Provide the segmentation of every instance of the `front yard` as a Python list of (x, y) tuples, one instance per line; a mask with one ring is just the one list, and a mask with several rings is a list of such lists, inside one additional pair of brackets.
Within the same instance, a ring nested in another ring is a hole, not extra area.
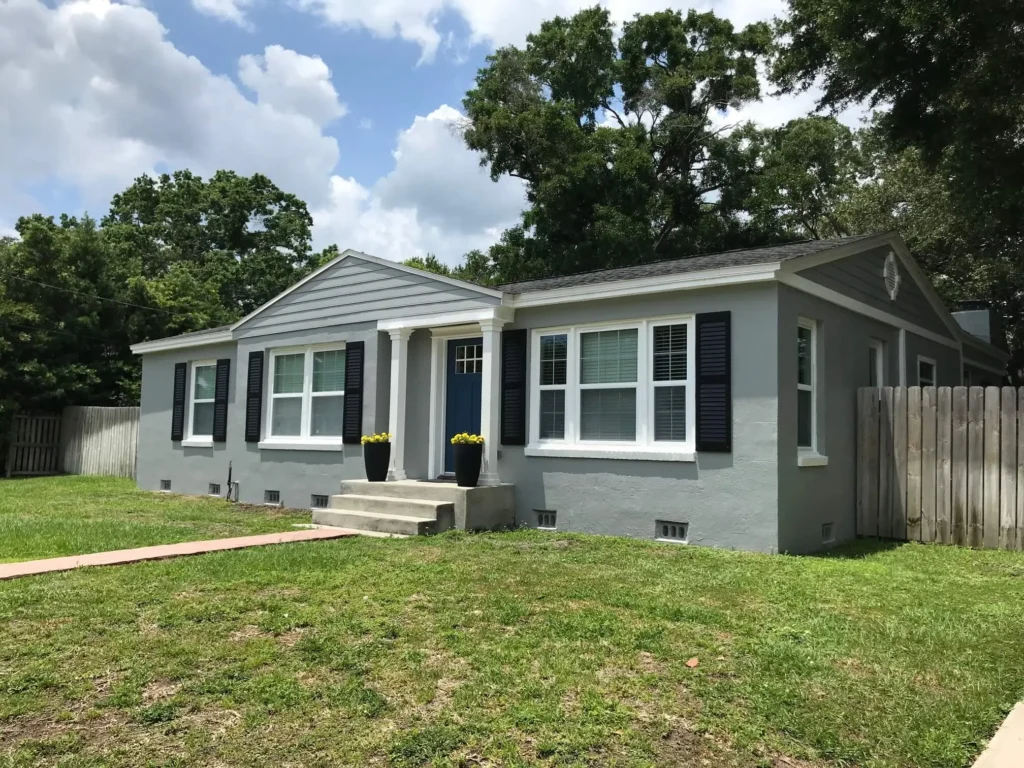
[[(400, 766), (563, 765), (793, 767), (966, 766), (1024, 690), (1024, 556), (924, 546), (850, 550), (831, 558), (761, 556), (625, 540), (524, 532), (398, 540), (363, 538), (262, 548), (0, 582), (0, 765), (360, 765)], [(230, 514), (200, 500), (175, 499), (179, 515)], [(134, 498), (127, 484), (107, 481), (112, 503)], [(8, 489), (0, 483), (0, 506), (9, 511)]]
[(130, 480), (98, 477), (50, 477), (0, 481), (0, 563), (56, 557), (179, 542), (269, 533), (294, 529), (294, 523), (310, 523), (310, 514), (272, 508), (234, 506), (224, 500), (140, 492)]

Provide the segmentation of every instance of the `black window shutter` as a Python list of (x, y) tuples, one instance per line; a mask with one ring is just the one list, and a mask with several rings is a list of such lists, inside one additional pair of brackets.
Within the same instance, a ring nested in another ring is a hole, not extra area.
[(217, 364), (215, 386), (215, 396), (213, 430), (213, 442), (226, 442), (227, 420), (231, 359), (218, 359)]
[(346, 349), (345, 392), (342, 434), (342, 443), (347, 444), (360, 444), (362, 435), (363, 393), (365, 350), (365, 342), (347, 342)]
[(171, 441), (182, 441), (184, 434), (184, 421), (188, 363), (177, 363), (174, 370), (171, 436)]
[(249, 353), (246, 403), (245, 442), (258, 442), (261, 438), (261, 428), (263, 391), (264, 351), (254, 351)]
[(501, 445), (525, 445), (527, 441), (526, 426), (527, 355), (527, 329), (515, 329), (502, 332), (501, 406)]
[(696, 446), (698, 451), (730, 453), (732, 448), (731, 336), (731, 312), (697, 314), (696, 321), (697, 346), (696, 351), (696, 419), (697, 425)]

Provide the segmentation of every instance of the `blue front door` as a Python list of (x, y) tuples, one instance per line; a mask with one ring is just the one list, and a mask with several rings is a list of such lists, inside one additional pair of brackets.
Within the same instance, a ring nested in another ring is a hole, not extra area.
[(448, 342), (447, 355), (445, 438), (445, 472), (454, 472), (454, 452), (450, 440), (453, 435), (465, 432), (479, 434), (481, 426), (481, 400), (483, 363), (482, 354), (482, 338), (454, 339)]

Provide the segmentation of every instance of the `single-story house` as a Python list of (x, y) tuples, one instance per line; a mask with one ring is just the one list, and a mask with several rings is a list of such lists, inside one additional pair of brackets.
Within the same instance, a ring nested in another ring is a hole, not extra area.
[[(232, 326), (136, 344), (143, 363), (137, 478), (142, 489), (231, 496), (241, 502), (313, 508), (319, 521), (380, 530), (415, 532), (511, 524), (670, 540), (746, 550), (808, 552), (855, 536), (855, 389), (870, 385), (946, 385), (1002, 383), (1008, 355), (990, 341), (983, 308), (965, 313), (966, 332), (942, 303), (896, 233), (747, 249), (485, 288), (349, 250)], [(451, 435), (463, 432), (482, 433), (486, 439), (481, 486), (471, 492), (441, 481), (452, 471)], [(360, 435), (393, 432), (389, 483), (366, 483)]]

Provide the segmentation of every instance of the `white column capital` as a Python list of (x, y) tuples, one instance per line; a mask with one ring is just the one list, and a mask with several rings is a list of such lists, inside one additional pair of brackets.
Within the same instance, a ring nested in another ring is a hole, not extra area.
[(495, 317), (480, 320), (479, 324), (482, 332), (500, 332), (507, 321), (500, 318)]
[(415, 329), (411, 328), (397, 328), (388, 330), (389, 335), (392, 340), (407, 341)]

